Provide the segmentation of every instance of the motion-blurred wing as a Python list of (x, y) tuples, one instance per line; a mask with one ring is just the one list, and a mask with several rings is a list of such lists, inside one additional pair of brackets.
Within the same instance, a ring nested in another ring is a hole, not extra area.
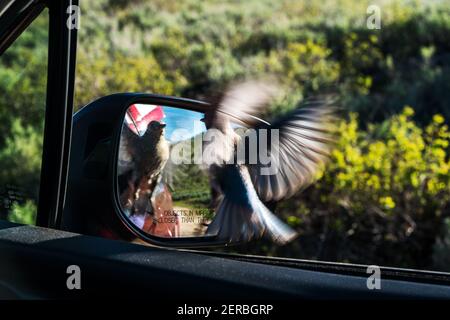
[(229, 116), (229, 120), (240, 124), (249, 125), (261, 120), (257, 116), (261, 114), (262, 112), (273, 99), (279, 90), (275, 84), (271, 84), (266, 80), (253, 80), (235, 84), (230, 87), (225, 93), (218, 106), (217, 113)]
[(213, 100), (211, 104), (211, 109), (205, 115), (205, 122), (208, 128), (204, 138), (204, 143), (203, 162), (208, 166), (213, 164), (218, 165), (222, 165), (234, 157), (235, 147), (238, 137), (234, 132), (232, 128), (231, 123), (247, 126), (263, 121), (257, 117), (273, 98), (277, 90), (275, 85), (270, 84), (266, 81), (258, 80), (249, 81), (237, 83), (228, 88), (223, 94)]
[[(334, 127), (336, 120), (336, 108), (331, 107), (328, 102), (320, 101), (311, 102), (305, 107), (301, 107), (276, 120), (272, 125), (259, 127), (257, 131), (258, 139), (261, 139), (261, 129), (269, 129), (270, 133), (267, 138), (267, 150), (258, 149), (257, 163), (248, 165), (249, 171), (256, 190), (262, 201), (280, 200), (291, 196), (298, 191), (306, 187), (313, 182), (320, 169), (328, 160), (332, 146), (335, 140), (334, 135), (336, 131)], [(273, 129), (278, 130), (278, 143), (271, 142), (271, 138), (274, 134)], [(265, 164), (261, 163), (262, 155), (271, 160)]]

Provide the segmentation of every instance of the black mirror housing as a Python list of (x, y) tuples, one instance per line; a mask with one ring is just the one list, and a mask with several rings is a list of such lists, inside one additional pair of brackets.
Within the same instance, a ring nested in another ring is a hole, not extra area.
[(175, 238), (164, 238), (153, 236), (135, 227), (125, 219), (118, 199), (117, 180), (117, 164), (120, 135), (126, 111), (130, 105), (138, 103), (146, 104), (163, 105), (200, 112), (204, 112), (210, 105), (205, 102), (188, 99), (166, 96), (141, 93), (117, 93), (100, 98), (90, 103), (74, 115), (66, 201), (61, 224), (62, 229), (69, 231), (129, 241), (140, 239), (155, 245), (177, 247), (203, 247), (225, 245), (212, 236), (203, 237)]

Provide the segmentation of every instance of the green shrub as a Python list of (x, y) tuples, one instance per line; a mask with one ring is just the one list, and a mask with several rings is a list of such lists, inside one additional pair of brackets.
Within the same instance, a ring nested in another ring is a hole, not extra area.
[(7, 137), (3, 148), (0, 149), (0, 164), (4, 169), (0, 171), (0, 186), (14, 185), (24, 189), (26, 196), (37, 200), (39, 184), (42, 154), (43, 132), (43, 127), (35, 128), (30, 125), (23, 126), (21, 119), (12, 119), (11, 135)]
[[(359, 129), (357, 115), (352, 113), (349, 120), (341, 123), (339, 128), (340, 138), (329, 165), (321, 179), (304, 193), (282, 203), (278, 210), (290, 224), (298, 229), (301, 235), (299, 240), (288, 249), (280, 247), (280, 251), (296, 249), (299, 257), (311, 256), (320, 259), (410, 267), (432, 267), (433, 246), (441, 234), (445, 217), (449, 216), (450, 194), (450, 165), (448, 152), (450, 134), (442, 116), (437, 114), (433, 117), (433, 121), (423, 129), (412, 120), (414, 112), (410, 107), (405, 107), (402, 113), (376, 125), (369, 125), (367, 131)], [(313, 237), (317, 242), (309, 243)]]
[(37, 207), (33, 200), (28, 200), (22, 204), (14, 203), (10, 212), (8, 216), (8, 220), (12, 222), (17, 223), (29, 225), (33, 225), (36, 223), (36, 219)]

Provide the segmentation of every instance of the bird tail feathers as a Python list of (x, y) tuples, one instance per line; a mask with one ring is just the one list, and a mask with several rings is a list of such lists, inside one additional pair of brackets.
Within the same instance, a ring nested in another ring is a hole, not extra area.
[(221, 240), (228, 242), (246, 242), (266, 236), (270, 238), (278, 244), (285, 244), (293, 240), (299, 234), (278, 218), (260, 201), (252, 206), (244, 205), (230, 201), (227, 197), (224, 197), (216, 210), (216, 215), (213, 221), (208, 227), (207, 231), (207, 235), (216, 236)]

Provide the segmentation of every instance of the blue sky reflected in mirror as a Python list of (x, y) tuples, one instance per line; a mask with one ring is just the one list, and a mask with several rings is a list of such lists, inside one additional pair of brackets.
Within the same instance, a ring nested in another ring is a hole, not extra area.
[(204, 123), (200, 121), (203, 117), (203, 113), (198, 112), (189, 110), (176, 108), (167, 106), (163, 106), (164, 115), (163, 122), (166, 123), (165, 138), (172, 143), (177, 142), (183, 140), (189, 139), (201, 133), (206, 131)]

